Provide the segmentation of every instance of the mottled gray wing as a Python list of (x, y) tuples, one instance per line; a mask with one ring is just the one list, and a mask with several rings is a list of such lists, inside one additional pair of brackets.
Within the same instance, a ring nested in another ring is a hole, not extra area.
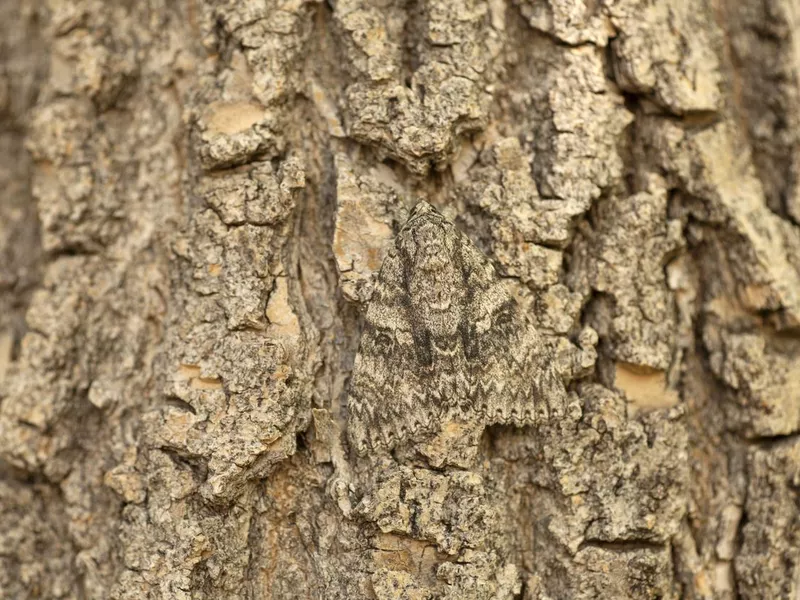
[(398, 236), (383, 265), (366, 316), (365, 328), (355, 362), (348, 403), (350, 439), (360, 453), (377, 446), (391, 447), (417, 432), (433, 432), (444, 422), (455, 420), (488, 423), (534, 423), (537, 411), (548, 404), (534, 402), (544, 394), (564, 394), (563, 386), (555, 374), (540, 339), (500, 280), (489, 260), (464, 235), (425, 202), (419, 204)]

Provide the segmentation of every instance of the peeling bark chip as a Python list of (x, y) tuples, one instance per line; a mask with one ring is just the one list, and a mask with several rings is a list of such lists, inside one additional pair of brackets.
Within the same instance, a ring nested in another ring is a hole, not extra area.
[(390, 448), (417, 433), (434, 433), (451, 422), (531, 424), (553, 414), (562, 412), (567, 396), (544, 341), (523, 314), (498, 277), (490, 261), (467, 238), (424, 201), (416, 207), (396, 239), (381, 268), (375, 291), (367, 311), (365, 329), (355, 363), (349, 399), (349, 427), (351, 440), (360, 453), (379, 446)]

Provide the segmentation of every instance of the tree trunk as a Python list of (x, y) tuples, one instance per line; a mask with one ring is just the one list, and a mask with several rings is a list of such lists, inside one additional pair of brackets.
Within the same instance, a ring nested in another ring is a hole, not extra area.
[(800, 57), (799, 4), (793, 0), (328, 0), (0, 1), (0, 524), (0, 594), (3, 598), (504, 599), (797, 599), (800, 593)]

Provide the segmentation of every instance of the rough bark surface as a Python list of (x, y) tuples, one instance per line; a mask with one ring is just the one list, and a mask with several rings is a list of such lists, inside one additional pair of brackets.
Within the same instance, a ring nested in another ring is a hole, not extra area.
[[(150, 0), (0, 0), (0, 596), (4, 598), (499, 599), (797, 599), (800, 592), (800, 8), (794, 0)], [(459, 266), (482, 282), (446, 287), (453, 268), (446, 260), (413, 273), (401, 300), (386, 301), (387, 278), (411, 211), (423, 199), (441, 213), (448, 253), (454, 238), (472, 258)], [(472, 380), (458, 388), (467, 366), (514, 390), (531, 388), (536, 416), (479, 417)], [(453, 351), (447, 373), (469, 410), (436, 412), (433, 396), (453, 399), (450, 379), (427, 385), (421, 408), (393, 388)], [(463, 329), (420, 332), (399, 310), (423, 311), (439, 288), (462, 299), (454, 311)], [(362, 451), (355, 442), (388, 432), (386, 423), (362, 418), (365, 410), (396, 422), (426, 424)], [(516, 323), (509, 334), (483, 342), (465, 333)], [(501, 354), (496, 339), (527, 344)], [(390, 321), (388, 338), (374, 327)]]

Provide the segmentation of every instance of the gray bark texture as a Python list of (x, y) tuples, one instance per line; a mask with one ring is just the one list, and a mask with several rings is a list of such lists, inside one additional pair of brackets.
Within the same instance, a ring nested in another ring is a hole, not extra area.
[(0, 598), (489, 600), (650, 599), (800, 599), (800, 1), (785, 0), (0, 0)]

